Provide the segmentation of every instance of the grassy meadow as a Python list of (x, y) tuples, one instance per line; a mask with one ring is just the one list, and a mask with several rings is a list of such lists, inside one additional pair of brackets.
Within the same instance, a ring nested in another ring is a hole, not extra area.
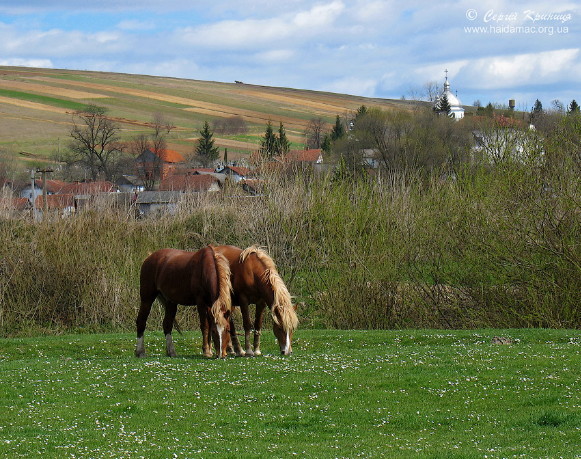
[[(0, 352), (0, 456), (7, 457), (342, 457), (573, 457), (581, 455), (580, 373), (581, 337), (578, 331), (529, 329), (456, 331), (431, 330), (375, 331), (298, 330), (292, 357), (280, 357), (271, 331), (264, 332), (264, 357), (208, 360), (201, 357), (201, 333), (192, 331), (176, 336), (177, 358), (164, 357), (163, 336), (158, 332), (146, 333), (147, 359), (133, 358), (134, 337), (130, 334), (63, 335), (1, 340)], [(500, 345), (491, 343), (496, 334), (510, 339), (511, 344)]]

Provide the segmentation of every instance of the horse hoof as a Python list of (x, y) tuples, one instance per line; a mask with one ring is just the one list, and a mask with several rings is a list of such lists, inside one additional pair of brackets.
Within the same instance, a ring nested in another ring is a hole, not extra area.
[(239, 351), (239, 352), (235, 354), (237, 355), (235, 356), (240, 357), (248, 356), (248, 354), (247, 353), (243, 351)]
[(263, 353), (259, 350), (255, 350), (254, 353), (255, 356), (261, 356), (262, 354)]
[(136, 350), (135, 355), (135, 357), (140, 358), (145, 358), (146, 356), (145, 352), (137, 352)]
[(254, 357), (255, 354), (254, 353), (252, 350), (248, 350), (245, 352), (245, 356), (248, 357)]

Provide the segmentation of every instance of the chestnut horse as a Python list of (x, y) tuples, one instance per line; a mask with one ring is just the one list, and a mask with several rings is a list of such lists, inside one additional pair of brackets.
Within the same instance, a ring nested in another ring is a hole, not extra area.
[[(253, 246), (244, 250), (233, 246), (218, 246), (213, 248), (229, 260), (232, 277), (232, 305), (240, 307), (243, 319), (243, 324), (245, 332), (245, 353), (242, 349), (236, 335), (232, 317), (230, 317), (230, 331), (233, 344), (237, 355), (260, 355), (260, 339), (264, 310), (267, 305), (270, 309), (273, 321), (273, 330), (278, 342), (282, 355), (288, 355), (292, 354), (292, 335), (298, 324), (298, 319), (288, 290), (277, 270), (274, 261), (263, 249)], [(256, 304), (256, 311), (254, 325), (254, 351), (250, 342), (251, 322), (249, 308), (249, 304)]]
[(176, 356), (171, 333), (175, 319), (178, 304), (189, 306), (197, 305), (203, 338), (203, 352), (206, 357), (211, 357), (212, 353), (209, 334), (213, 336), (217, 354), (225, 358), (230, 338), (229, 329), (229, 321), (231, 310), (231, 284), (229, 263), (223, 255), (216, 253), (212, 247), (208, 246), (196, 252), (190, 252), (174, 249), (161, 249), (148, 256), (142, 264), (140, 278), (140, 292), (141, 306), (136, 320), (137, 330), (137, 344), (135, 352), (136, 357), (145, 357), (144, 333), (153, 302), (157, 298), (165, 308), (163, 323), (163, 329), (166, 339), (166, 354), (172, 357)]

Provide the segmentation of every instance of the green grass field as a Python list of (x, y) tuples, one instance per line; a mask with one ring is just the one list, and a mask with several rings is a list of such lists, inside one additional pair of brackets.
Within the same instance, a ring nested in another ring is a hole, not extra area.
[[(147, 359), (133, 358), (134, 339), (132, 334), (78, 335), (0, 340), (0, 457), (290, 457), (579, 457), (581, 453), (581, 334), (577, 330), (515, 330), (449, 331), (342, 331), (298, 330), (291, 358), (280, 357), (271, 331), (263, 333), (263, 357), (208, 360), (201, 357), (199, 332), (175, 336), (179, 358), (165, 358), (161, 332), (146, 333)], [(496, 334), (511, 338), (512, 344), (500, 345), (490, 342)]]

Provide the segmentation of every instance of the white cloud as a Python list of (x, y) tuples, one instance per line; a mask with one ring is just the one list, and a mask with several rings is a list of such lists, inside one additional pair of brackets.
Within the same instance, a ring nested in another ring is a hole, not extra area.
[(120, 22), (117, 24), (117, 28), (121, 30), (130, 31), (146, 31), (155, 29), (155, 25), (153, 21), (141, 21), (132, 19), (128, 19)]
[(278, 63), (282, 63), (287, 62), (295, 56), (295, 51), (291, 49), (277, 49), (256, 54), (256, 57), (259, 62)]
[(470, 82), (471, 87), (479, 87), (483, 89), (506, 88), (512, 88), (524, 85), (537, 84), (552, 84), (565, 80), (572, 75), (579, 75), (581, 70), (579, 62), (580, 49), (563, 49), (536, 53), (529, 53), (510, 56), (491, 57), (473, 60), (466, 63), (461, 70), (463, 81)]
[(10, 58), (6, 59), (0, 59), (0, 66), (16, 66), (29, 67), (48, 68), (52, 68), (54, 67), (50, 59), (38, 59), (30, 58), (32, 59), (20, 58)]
[(241, 49), (252, 49), (258, 46), (265, 47), (277, 46), (281, 43), (302, 43), (311, 38), (325, 34), (337, 18), (345, 10), (342, 2), (335, 1), (324, 5), (316, 5), (308, 10), (284, 14), (264, 19), (226, 20), (194, 27), (189, 27), (176, 31), (173, 38), (177, 41), (183, 41), (191, 45), (201, 45), (214, 48)]
[(371, 78), (353, 77), (346, 77), (331, 82), (321, 89), (333, 92), (356, 95), (369, 96), (374, 96), (377, 85), (377, 81)]

